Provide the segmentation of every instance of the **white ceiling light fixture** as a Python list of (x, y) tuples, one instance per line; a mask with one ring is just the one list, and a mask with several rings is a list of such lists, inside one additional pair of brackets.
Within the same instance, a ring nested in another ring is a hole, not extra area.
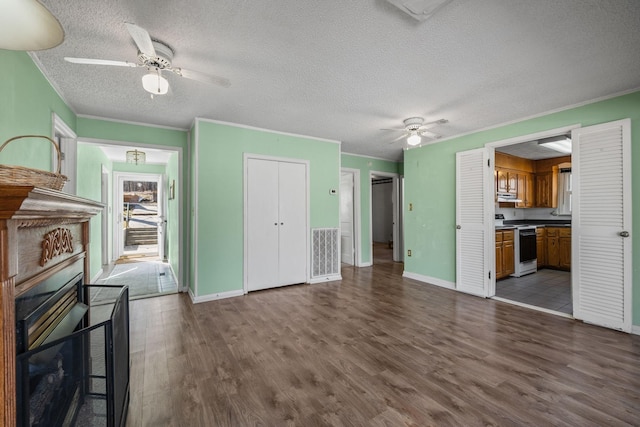
[(36, 0), (1, 0), (0, 5), (0, 49), (24, 51), (34, 51), (52, 48), (62, 43), (64, 39), (64, 30), (55, 16), (49, 10)]
[(412, 132), (410, 136), (407, 139), (407, 141), (408, 145), (413, 146), (415, 146), (421, 143), (421, 139), (420, 134), (419, 136), (417, 132)]
[(571, 154), (572, 150), (572, 140), (565, 135), (561, 135), (553, 137), (545, 138), (538, 140), (538, 144), (544, 147), (549, 148), (562, 153), (567, 154)]
[(145, 90), (153, 95), (163, 95), (168, 92), (169, 84), (167, 79), (162, 76), (160, 70), (156, 70), (156, 72), (152, 72), (145, 74), (142, 78), (142, 85)]
[(439, 139), (441, 136), (429, 130), (434, 127), (448, 123), (447, 119), (441, 119), (425, 123), (424, 119), (421, 117), (413, 117), (403, 120), (404, 126), (399, 128), (385, 128), (380, 130), (403, 131), (402, 135), (390, 142), (393, 143), (402, 139), (407, 138), (407, 144), (411, 146), (415, 146), (420, 144), (423, 137), (433, 140)]
[(146, 162), (146, 154), (143, 152), (136, 149), (132, 150), (130, 150), (126, 152), (126, 163), (133, 163), (136, 165), (141, 164), (145, 164)]

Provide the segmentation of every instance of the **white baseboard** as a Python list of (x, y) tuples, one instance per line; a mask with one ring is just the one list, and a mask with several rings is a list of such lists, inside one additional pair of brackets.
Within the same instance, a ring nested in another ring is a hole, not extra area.
[(632, 334), (639, 335), (640, 335), (640, 325), (632, 325), (630, 333)]
[(104, 272), (103, 268), (100, 268), (96, 275), (91, 279), (91, 283), (97, 283), (98, 279), (101, 277)]
[(422, 275), (415, 273), (404, 271), (402, 276), (404, 277), (412, 279), (426, 283), (449, 289), (455, 290), (455, 283), (441, 279), (436, 278)]
[(243, 296), (245, 292), (242, 290), (237, 290), (218, 293), (211, 294), (202, 296), (195, 296), (191, 288), (189, 288), (188, 292), (191, 299), (194, 304), (234, 297)]
[(328, 282), (333, 281), (337, 281), (342, 280), (342, 278), (340, 274), (336, 274), (338, 275), (332, 275), (314, 278), (310, 279), (308, 283), (313, 284)]
[(357, 266), (360, 267), (370, 267), (372, 266), (372, 262), (364, 262)]

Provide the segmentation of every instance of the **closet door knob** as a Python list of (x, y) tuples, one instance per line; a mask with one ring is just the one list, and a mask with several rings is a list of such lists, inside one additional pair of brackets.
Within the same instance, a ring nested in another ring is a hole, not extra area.
[(619, 233), (620, 236), (625, 238), (630, 236), (628, 235), (630, 235), (628, 231), (623, 231)]
[(273, 224), (276, 226), (279, 224), (277, 222)]

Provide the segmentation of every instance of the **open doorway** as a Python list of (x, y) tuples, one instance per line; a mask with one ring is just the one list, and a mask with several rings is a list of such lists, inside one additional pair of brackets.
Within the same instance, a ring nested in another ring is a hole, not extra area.
[(117, 244), (115, 260), (119, 260), (143, 257), (154, 257), (160, 259), (164, 259), (164, 205), (163, 180), (161, 175), (157, 175), (126, 173), (114, 173), (114, 179), (116, 183), (115, 204), (121, 211), (115, 216), (117, 233), (114, 233)]
[(340, 213), (341, 255), (341, 263), (348, 265), (355, 266), (360, 265), (360, 243), (359, 233), (360, 227), (360, 217), (359, 192), (360, 175), (359, 170), (355, 169), (341, 168), (340, 196)]
[(371, 258), (373, 263), (396, 262), (402, 262), (402, 219), (401, 210), (402, 180), (398, 175), (393, 173), (371, 172)]
[(495, 147), (495, 191), (496, 196), (495, 219), (496, 266), (495, 297), (507, 301), (536, 307), (569, 316), (573, 315), (571, 268), (571, 215), (572, 211), (571, 146), (570, 132), (511, 145)]

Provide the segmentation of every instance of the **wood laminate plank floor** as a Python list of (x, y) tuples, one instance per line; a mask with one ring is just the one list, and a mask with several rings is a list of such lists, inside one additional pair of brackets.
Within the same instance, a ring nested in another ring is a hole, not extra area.
[(343, 267), (343, 281), (311, 285), (301, 285), (256, 292), (245, 296), (193, 305), (186, 294), (131, 301), (131, 399), (127, 426), (485, 426), (619, 426), (640, 424), (640, 337), (622, 333), (496, 301), (478, 298), (401, 277), (403, 264), (389, 262), (362, 269)]

